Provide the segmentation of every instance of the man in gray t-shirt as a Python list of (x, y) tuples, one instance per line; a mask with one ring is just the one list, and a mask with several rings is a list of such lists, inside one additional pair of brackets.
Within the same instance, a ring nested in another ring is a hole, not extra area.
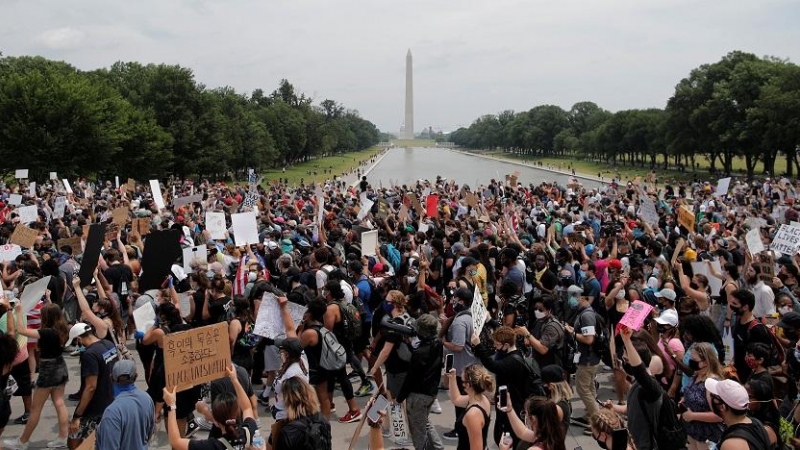
[[(457, 313), (447, 331), (446, 339), (443, 344), (447, 354), (454, 354), (454, 366), (458, 388), (462, 395), (466, 395), (461, 378), (464, 368), (480, 361), (473, 355), (470, 342), (473, 332), (473, 320), (470, 309), (474, 295), (471, 289), (460, 288), (454, 292), (454, 308)], [(457, 433), (454, 429), (442, 435), (447, 439), (457, 439)], [(455, 407), (456, 418), (460, 418), (464, 408)]]
[(600, 366), (600, 356), (594, 349), (594, 341), (599, 333), (596, 313), (591, 306), (593, 297), (581, 296), (579, 300), (577, 316), (573, 327), (565, 326), (566, 332), (574, 335), (577, 342), (577, 351), (575, 355), (577, 367), (576, 374), (576, 390), (586, 409), (586, 416), (578, 418), (572, 418), (573, 423), (589, 429), (589, 419), (599, 409), (596, 402), (597, 394), (594, 380)]

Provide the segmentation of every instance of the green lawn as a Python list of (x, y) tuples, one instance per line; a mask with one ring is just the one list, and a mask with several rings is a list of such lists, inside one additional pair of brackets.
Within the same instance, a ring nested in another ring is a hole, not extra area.
[(435, 147), (435, 140), (429, 139), (419, 139), (407, 140), (399, 139), (395, 139), (391, 141), (394, 145), (401, 147)]
[[(296, 185), (300, 183), (301, 177), (306, 184), (312, 181), (324, 181), (332, 178), (333, 174), (324, 174), (322, 169), (332, 169), (334, 175), (340, 175), (343, 171), (348, 170), (359, 165), (360, 160), (369, 158), (381, 149), (375, 146), (365, 150), (333, 156), (315, 159), (287, 168), (285, 173), (279, 169), (263, 171), (265, 178), (264, 183), (268, 185), (273, 180), (279, 178), (284, 178), (289, 180), (289, 185)], [(309, 170), (318, 172), (316, 176), (306, 174)]]

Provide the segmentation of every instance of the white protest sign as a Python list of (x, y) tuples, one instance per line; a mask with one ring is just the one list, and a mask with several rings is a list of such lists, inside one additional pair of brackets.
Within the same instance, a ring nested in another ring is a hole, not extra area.
[[(285, 328), (282, 317), (282, 313), (276, 297), (273, 293), (266, 292), (263, 296), (257, 315), (253, 333), (260, 336), (274, 339), (285, 335)], [(306, 311), (306, 307), (292, 302), (287, 302), (287, 307), (295, 325), (295, 326), (301, 322)]]
[(182, 252), (183, 254), (183, 269), (188, 273), (194, 272), (192, 268), (191, 269), (191, 264), (196, 261), (199, 263), (205, 263), (207, 260), (206, 248), (203, 244), (203, 246), (199, 246), (184, 248)]
[(760, 231), (757, 227), (747, 232), (746, 237), (745, 237), (748, 250), (749, 250), (751, 255), (755, 255), (760, 253), (764, 251), (765, 249), (764, 245), (761, 239)]
[(33, 309), (43, 297), (45, 295), (51, 276), (47, 276), (33, 283), (26, 286), (23, 291), (20, 298), (23, 310), (26, 313)]
[[(155, 310), (149, 301), (133, 311), (133, 317), (137, 331), (146, 332), (154, 323), (156, 316)], [(182, 309), (182, 314), (186, 315), (189, 311), (184, 312)]]
[(713, 195), (716, 197), (721, 197), (727, 195), (730, 186), (731, 178), (727, 177), (728, 178), (719, 179), (717, 186)]
[(420, 221), (418, 228), (418, 231), (422, 233), (427, 233), (430, 227), (429, 226), (427, 223), (424, 223)]
[(217, 240), (221, 240), (225, 239), (226, 228), (225, 213), (221, 212), (206, 212), (205, 219), (205, 225), (211, 236), (211, 239)]
[(363, 220), (370, 212), (374, 204), (374, 202), (368, 199), (365, 193), (360, 196), (361, 205), (360, 210), (357, 216), (358, 220)]
[(29, 170), (27, 169), (18, 169), (16, 170), (15, 171), (15, 178), (20, 179), (27, 179)]
[(323, 221), (324, 215), (324, 205), (325, 203), (323, 191), (318, 186), (315, 191), (315, 195), (317, 202), (317, 212), (316, 223), (321, 225)]
[(18, 194), (10, 194), (8, 203), (15, 206), (20, 205), (22, 202), (22, 195)]
[(68, 194), (72, 194), (74, 193), (68, 180), (67, 179), (63, 179), (62, 181), (64, 185), (65, 189)]
[(181, 315), (185, 317), (191, 312), (191, 303), (192, 297), (186, 291), (181, 293), (177, 293), (179, 300), (179, 304)]
[(19, 213), (21, 223), (27, 224), (28, 223), (37, 221), (38, 217), (38, 211), (36, 206), (30, 205), (32, 206), (27, 206), (21, 207), (17, 209), (18, 215)]
[(659, 218), (654, 202), (647, 196), (641, 196), (641, 204), (639, 212), (640, 217), (647, 223), (654, 225), (659, 223)]
[(251, 212), (246, 212), (244, 213), (232, 214), (231, 217), (235, 243), (236, 246), (242, 246), (252, 244), (257, 244), (259, 241), (257, 226), (255, 214)]
[(378, 245), (378, 230), (374, 230), (370, 231), (362, 232), (361, 237), (361, 252), (363, 256), (375, 256), (376, 254), (375, 250)]
[(115, 176), (115, 188), (118, 189), (119, 189), (119, 176)]
[[(720, 290), (722, 286), (722, 280), (714, 276), (708, 266), (707, 261), (691, 262), (694, 275), (700, 274), (704, 275), (708, 279), (711, 295), (715, 296), (719, 295)], [(721, 265), (719, 259), (711, 260), (711, 264), (717, 274), (722, 273)]]
[(29, 185), (29, 193), (35, 197), (36, 195), (36, 182), (30, 182)]
[(152, 193), (153, 199), (156, 205), (159, 210), (165, 209), (165, 204), (161, 190), (160, 185), (158, 180), (151, 180), (149, 181)]
[(479, 289), (478, 290), (476, 286), (471, 308), (474, 331), (476, 333), (480, 333), (485, 323), (487, 318), (488, 312), (483, 302), (483, 299)]
[(64, 216), (66, 205), (66, 197), (60, 196), (56, 198), (54, 203), (53, 218), (57, 219), (65, 217)]
[(50, 172), (49, 177), (50, 180), (56, 180), (58, 179), (57, 172)]
[(1, 246), (0, 247), (0, 262), (12, 261), (23, 252), (20, 246), (15, 244), (6, 244)]
[(787, 255), (794, 256), (800, 244), (800, 228), (784, 224), (780, 228), (776, 234), (770, 246), (770, 250), (776, 251)]

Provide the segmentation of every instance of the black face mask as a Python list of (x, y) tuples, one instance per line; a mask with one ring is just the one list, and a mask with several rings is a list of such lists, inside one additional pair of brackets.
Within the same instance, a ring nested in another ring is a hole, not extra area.
[(730, 305), (728, 305), (728, 306), (734, 314), (735, 314), (739, 315), (741, 311), (741, 307), (734, 307)]
[(700, 362), (695, 360), (690, 359), (689, 364), (689, 368), (693, 371), (695, 372), (699, 370), (700, 368)]
[(711, 408), (713, 413), (718, 416), (722, 417), (721, 405), (720, 405), (713, 399), (712, 398), (711, 404)]
[(690, 282), (690, 287), (695, 290), (699, 289), (698, 288), (698, 287), (697, 283), (693, 282)]

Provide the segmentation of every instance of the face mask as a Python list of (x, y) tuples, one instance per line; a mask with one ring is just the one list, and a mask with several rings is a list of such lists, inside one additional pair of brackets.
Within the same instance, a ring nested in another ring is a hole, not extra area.
[(625, 291), (621, 289), (616, 295), (616, 299), (620, 300), (625, 298)]
[(393, 309), (393, 304), (386, 302), (383, 305), (383, 310), (388, 313), (389, 311), (390, 313)]
[(476, 270), (478, 269), (474, 269), (470, 270), (470, 275), (473, 277), (477, 276), (478, 271)]
[(574, 296), (570, 296), (568, 300), (568, 303), (571, 308), (574, 308), (578, 306), (578, 298)]
[(778, 309), (781, 315), (784, 315), (793, 310), (794, 309), (790, 306), (784, 306)]
[(728, 305), (728, 306), (734, 314), (735, 314), (739, 315), (741, 311), (741, 307), (734, 307), (730, 305)]
[(466, 309), (466, 306), (460, 303), (457, 303), (453, 305), (453, 308), (456, 313), (463, 311)]
[(699, 289), (698, 288), (698, 287), (697, 283), (693, 282), (690, 282), (690, 287), (695, 290)]
[(711, 404), (711, 408), (715, 415), (722, 417), (721, 405), (719, 405), (716, 401), (712, 399)]
[(800, 349), (795, 348), (793, 353), (796, 360), (796, 361), (800, 361)]
[(536, 319), (543, 319), (546, 315), (546, 313), (542, 311), (536, 310), (534, 312)]
[(257, 277), (257, 274), (253, 272), (250, 272), (248, 275), (248, 280), (249, 282), (253, 282), (256, 281)]
[(696, 371), (700, 370), (700, 362), (695, 360), (690, 359), (689, 363), (689, 367), (692, 371), (696, 372)]
[(210, 270), (206, 272), (206, 276), (210, 279), (214, 277), (214, 271)]
[(505, 355), (508, 353), (508, 349), (504, 347), (506, 346), (505, 345), (499, 349), (496, 350), (496, 353), (500, 355)]
[(755, 369), (758, 365), (758, 364), (755, 357), (751, 355), (747, 355), (749, 356), (745, 356), (745, 362), (747, 366), (751, 369)]
[(407, 277), (407, 280), (408, 284), (412, 284), (416, 283), (417, 280), (416, 277)]

